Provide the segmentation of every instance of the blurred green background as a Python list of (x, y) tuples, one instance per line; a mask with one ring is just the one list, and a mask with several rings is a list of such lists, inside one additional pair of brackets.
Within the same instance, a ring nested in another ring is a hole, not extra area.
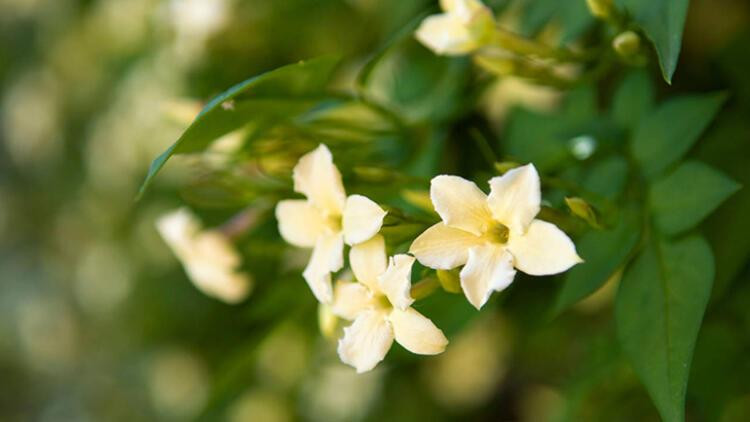
[[(451, 345), (443, 355), (427, 358), (404, 357), (397, 350), (374, 372), (359, 376), (338, 361), (334, 344), (319, 335), (314, 301), (298, 275), (280, 275), (262, 255), (252, 258), (255, 278), (280, 292), (254, 296), (239, 306), (226, 305), (202, 295), (191, 284), (154, 229), (155, 218), (183, 203), (180, 168), (162, 173), (152, 191), (140, 202), (133, 201), (151, 160), (174, 142), (190, 121), (194, 107), (242, 79), (282, 65), (327, 53), (342, 54), (350, 74), (413, 20), (437, 6), (426, 0), (0, 0), (0, 421), (126, 421), (141, 420), (320, 421), (381, 420), (624, 421), (659, 420), (655, 409), (622, 355), (615, 338), (611, 304), (616, 280), (551, 322), (539, 316), (557, 287), (554, 279), (529, 279), (499, 306), (486, 309), (450, 336)], [(717, 276), (695, 353), (688, 392), (688, 421), (750, 421), (750, 193), (743, 188), (701, 226), (716, 255)], [(689, 10), (682, 55), (671, 87), (660, 80), (654, 65), (649, 68), (659, 99), (681, 93), (724, 90), (730, 100), (691, 155), (718, 168), (747, 187), (750, 183), (750, 2), (738, 0), (694, 0)], [(470, 95), (465, 82), (475, 70), (459, 57), (436, 83), (429, 66), (390, 69), (391, 91), (380, 92), (381, 103), (404, 107), (408, 119), (438, 126)], [(490, 3), (499, 9), (517, 2), (523, 32), (549, 31), (584, 37), (597, 37), (583, 0), (564, 2), (529, 0)], [(522, 114), (507, 111), (539, 104), (499, 91), (459, 114), (456, 128), (478, 120), (491, 129), (493, 149), (514, 155), (507, 131)], [(459, 158), (449, 168), (476, 174), (476, 145), (450, 135), (445, 148)], [(607, 77), (594, 86), (593, 110), (606, 109), (618, 80)], [(415, 44), (407, 54), (423, 58), (431, 53)], [(205, 216), (208, 221), (227, 214), (215, 210)]]

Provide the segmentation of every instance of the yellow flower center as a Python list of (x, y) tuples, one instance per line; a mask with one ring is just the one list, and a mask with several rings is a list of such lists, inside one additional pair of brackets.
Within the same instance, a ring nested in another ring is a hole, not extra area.
[(374, 303), (374, 307), (379, 310), (389, 310), (393, 308), (393, 306), (388, 299), (387, 296), (380, 294), (373, 294), (374, 298), (373, 303)]
[(488, 229), (485, 235), (490, 241), (494, 243), (503, 244), (507, 243), (509, 236), (510, 232), (508, 228), (504, 225), (500, 223), (497, 223)]
[(342, 220), (341, 216), (337, 215), (328, 215), (326, 218), (326, 225), (332, 233), (337, 233), (342, 231)]

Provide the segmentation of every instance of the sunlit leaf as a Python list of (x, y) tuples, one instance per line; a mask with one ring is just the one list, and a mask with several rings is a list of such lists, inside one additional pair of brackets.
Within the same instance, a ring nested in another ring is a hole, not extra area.
[(705, 309), (710, 295), (714, 271), (714, 259), (708, 243), (701, 237), (694, 236), (675, 242), (654, 239), (625, 273), (617, 295), (615, 316), (619, 340), (625, 353), (650, 395), (663, 420), (667, 422), (684, 422), (685, 398), (693, 351)]
[(725, 200), (741, 187), (738, 183), (707, 165), (699, 162), (692, 161), (683, 163), (673, 172), (662, 179), (654, 183), (650, 192), (650, 204), (657, 226), (666, 234), (673, 235), (691, 228), (700, 222)]

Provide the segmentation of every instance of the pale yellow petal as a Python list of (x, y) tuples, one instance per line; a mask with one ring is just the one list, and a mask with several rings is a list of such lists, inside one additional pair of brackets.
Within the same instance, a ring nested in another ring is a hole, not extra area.
[(197, 217), (186, 208), (179, 208), (160, 217), (156, 222), (157, 230), (166, 243), (181, 260), (187, 254), (191, 252), (194, 237), (201, 229), (201, 225)]
[(342, 268), (343, 264), (343, 236), (341, 233), (332, 235), (324, 235), (318, 238), (309, 262), (303, 273), (304, 278), (308, 284), (316, 298), (323, 303), (329, 303), (333, 300), (333, 295), (331, 283), (331, 272), (335, 272)]
[(343, 230), (345, 237), (345, 242), (349, 245), (354, 245), (365, 241), (373, 237), (381, 228), (386, 212), (378, 204), (366, 197), (361, 195), (352, 195), (347, 198), (343, 213)]
[(487, 204), (487, 196), (472, 182), (457, 176), (441, 175), (433, 178), (431, 182), (430, 196), (435, 209), (446, 225), (469, 232), (480, 237), (493, 223), (492, 215)]
[(227, 236), (216, 230), (205, 230), (197, 234), (193, 241), (193, 246), (194, 252), (198, 259), (210, 262), (219, 267), (231, 269), (238, 267), (241, 263), (241, 257)]
[(326, 220), (320, 210), (307, 201), (303, 200), (282, 200), (277, 205), (275, 211), (279, 231), (283, 239), (296, 247), (311, 248), (315, 246), (316, 240), (326, 232)]
[(540, 210), (541, 192), (539, 175), (532, 163), (508, 171), (504, 175), (490, 179), (491, 192), (488, 197), (488, 202), (494, 218), (515, 232), (525, 232), (528, 226)]
[(437, 54), (454, 55), (468, 54), (484, 46), (491, 38), (495, 24), (494, 18), (491, 10), (478, 0), (441, 0), (441, 6), (446, 13), (429, 16), (423, 20), (415, 35), (418, 40)]
[(402, 309), (408, 308), (414, 301), (410, 294), (411, 286), (411, 271), (415, 258), (405, 254), (399, 254), (390, 258), (389, 264), (386, 270), (378, 279), (380, 290), (387, 296), (389, 301), (395, 308)]
[(569, 237), (553, 224), (539, 220), (533, 220), (525, 234), (519, 235), (511, 233), (507, 246), (514, 259), (514, 266), (524, 272), (531, 275), (550, 275), (565, 271), (574, 265), (583, 262), (576, 252), (575, 246)]
[(438, 354), (444, 351), (448, 343), (447, 339), (443, 333), (432, 321), (415, 310), (409, 307), (404, 310), (395, 309), (391, 311), (389, 317), (393, 330), (396, 341), (402, 346), (413, 353), (425, 355), (431, 355)]
[(446, 226), (443, 222), (434, 225), (426, 230), (415, 239), (410, 248), (409, 252), (417, 258), (421, 264), (434, 269), (451, 269), (464, 264), (467, 260), (469, 248), (484, 243), (481, 238), (465, 231)]
[(311, 203), (317, 207), (326, 215), (341, 216), (346, 197), (340, 173), (334, 164), (330, 150), (322, 143), (317, 149), (302, 156), (293, 170), (294, 190), (305, 195)]
[(487, 244), (470, 249), (467, 263), (460, 273), (461, 286), (467, 299), (475, 308), (480, 309), (487, 301), (493, 292), (505, 289), (513, 280), (516, 272), (513, 268), (513, 257), (502, 246)]
[(201, 260), (186, 262), (185, 269), (188, 276), (195, 286), (205, 294), (230, 304), (238, 303), (247, 297), (252, 287), (252, 280), (249, 274), (234, 271), (227, 268), (215, 265), (213, 262)]
[(415, 33), (415, 37), (424, 45), (437, 54), (444, 55), (463, 55), (471, 53), (479, 47), (479, 45), (463, 21), (449, 14), (439, 14), (426, 17), (422, 22)]
[(479, 0), (440, 0), (441, 9), (447, 12), (464, 16), (463, 15), (482, 10), (488, 8)]
[(380, 292), (377, 280), (380, 275), (385, 271), (387, 264), (387, 259), (384, 238), (380, 235), (376, 235), (367, 241), (354, 246), (350, 249), (349, 256), (350, 265), (356, 279), (367, 286), (374, 292)]
[(334, 314), (342, 318), (349, 320), (354, 320), (358, 314), (365, 310), (373, 307), (373, 297), (369, 289), (364, 285), (360, 283), (342, 281), (338, 281), (334, 288), (334, 297), (331, 308)]
[(353, 366), (359, 374), (373, 369), (385, 356), (393, 343), (393, 331), (383, 312), (375, 311), (365, 311), (359, 315), (349, 327), (344, 328), (344, 335), (338, 342), (338, 354), (343, 363)]

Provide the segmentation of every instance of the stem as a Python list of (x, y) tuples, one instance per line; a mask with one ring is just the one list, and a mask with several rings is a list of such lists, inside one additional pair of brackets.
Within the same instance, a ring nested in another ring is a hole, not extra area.
[(560, 61), (571, 61), (575, 62), (592, 60), (592, 54), (588, 53), (579, 53), (569, 49), (560, 47), (552, 47), (524, 37), (501, 28), (496, 28), (490, 44), (520, 55), (532, 55), (544, 58), (554, 59)]
[(410, 294), (415, 301), (423, 299), (429, 296), (433, 293), (440, 288), (440, 284), (438, 280), (434, 277), (429, 276), (423, 279), (414, 284), (411, 289)]
[(470, 135), (474, 140), (477, 145), (483, 156), (492, 168), (498, 160), (497, 156), (492, 149), (486, 137), (476, 128), (472, 128), (470, 131)]
[(263, 214), (270, 208), (269, 203), (262, 201), (259, 202), (247, 207), (233, 216), (218, 228), (219, 233), (220, 232), (230, 239), (235, 240), (254, 227), (259, 223)]

